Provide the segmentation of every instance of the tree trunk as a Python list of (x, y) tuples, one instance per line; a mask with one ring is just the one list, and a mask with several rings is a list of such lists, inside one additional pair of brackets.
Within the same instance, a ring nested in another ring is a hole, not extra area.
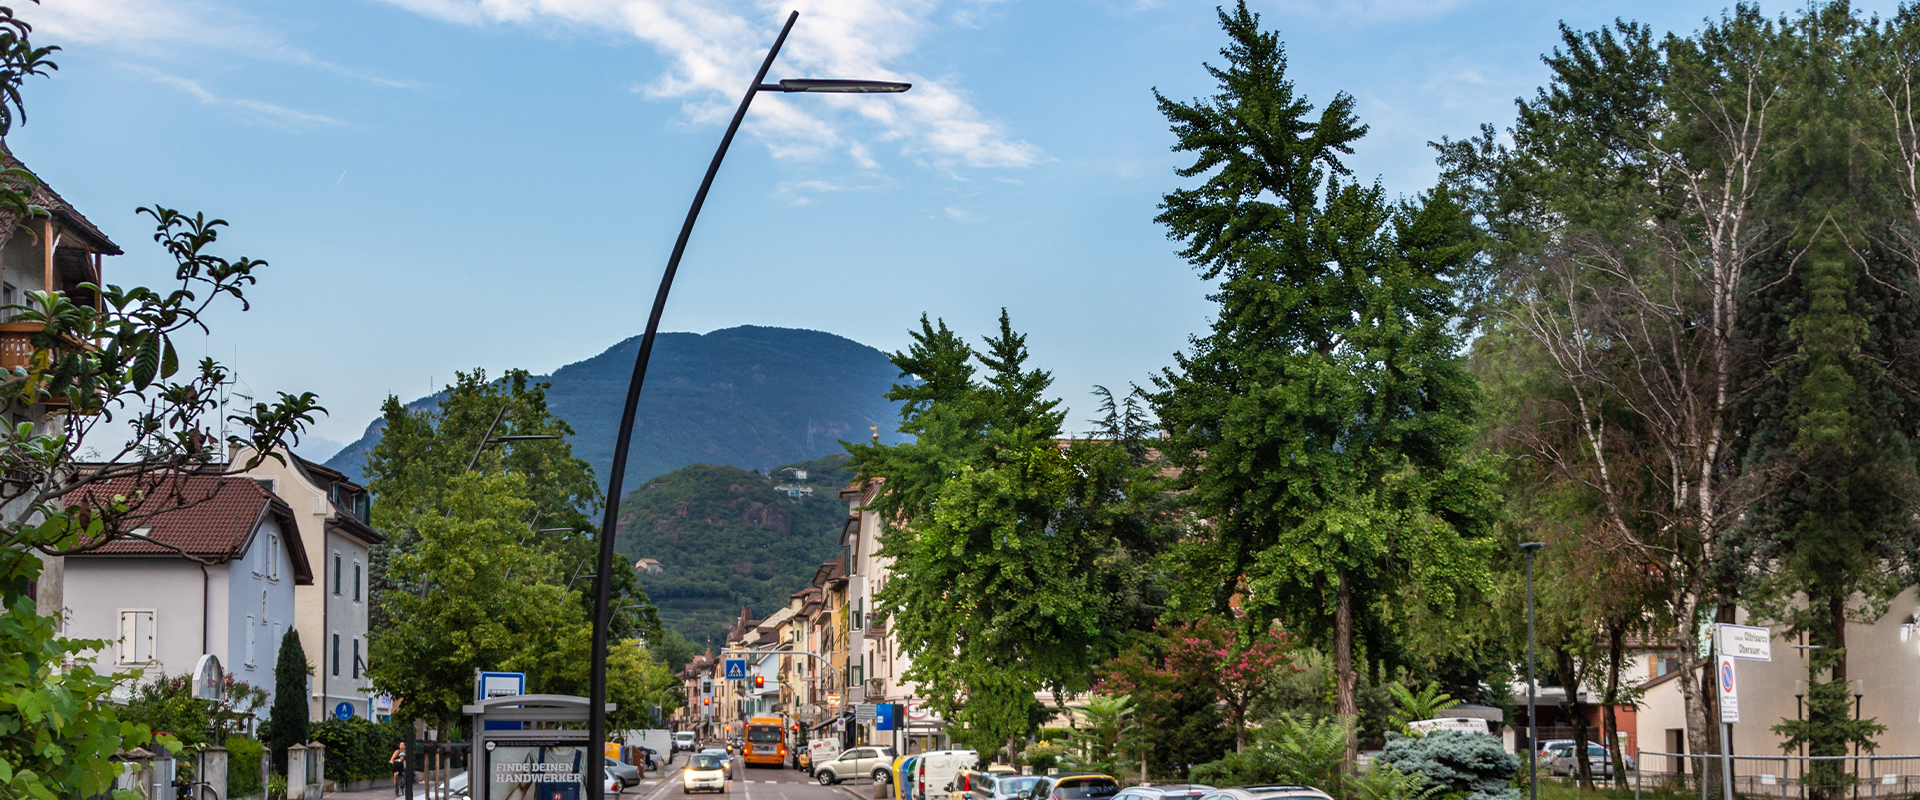
[(1628, 622), (1620, 617), (1608, 622), (1608, 665), (1607, 686), (1604, 697), (1603, 735), (1610, 755), (1610, 765), (1615, 788), (1626, 790), (1624, 743), (1620, 739), (1616, 711), (1619, 700), (1619, 689), (1624, 657), (1624, 637)]
[(1573, 733), (1574, 746), (1571, 755), (1574, 766), (1574, 776), (1582, 789), (1593, 790), (1593, 784), (1591, 763), (1587, 755), (1587, 749), (1591, 736), (1591, 724), (1585, 715), (1586, 705), (1580, 701), (1580, 686), (1582, 682), (1578, 660), (1567, 643), (1562, 642), (1562, 646), (1555, 648), (1555, 671), (1565, 694), (1569, 719)]
[(1830, 680), (1835, 683), (1847, 683), (1846, 632), (1845, 598), (1835, 591), (1827, 600), (1827, 612), (1832, 630), (1830, 647), (1835, 657), (1831, 667)]
[(1356, 772), (1358, 756), (1356, 722), (1357, 718), (1356, 683), (1353, 661), (1354, 620), (1352, 606), (1353, 600), (1349, 579), (1342, 573), (1338, 578), (1334, 631), (1334, 652), (1336, 676), (1335, 714), (1343, 723), (1349, 726), (1347, 744), (1343, 759), (1343, 773), (1351, 775)]

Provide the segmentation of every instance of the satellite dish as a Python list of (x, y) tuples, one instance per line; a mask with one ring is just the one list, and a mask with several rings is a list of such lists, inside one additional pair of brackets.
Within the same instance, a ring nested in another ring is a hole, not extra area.
[(224, 700), (224, 690), (225, 674), (219, 659), (214, 654), (204, 654), (197, 662), (193, 671), (193, 697), (197, 699), (219, 701)]

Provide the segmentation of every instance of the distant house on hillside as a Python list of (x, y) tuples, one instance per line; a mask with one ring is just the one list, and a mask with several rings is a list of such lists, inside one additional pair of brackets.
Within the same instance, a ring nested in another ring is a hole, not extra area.
[(635, 561), (634, 568), (637, 571), (647, 573), (663, 573), (665, 570), (664, 566), (660, 561), (650, 558), (643, 558)]
[[(142, 669), (145, 679), (189, 674), (203, 654), (218, 655), (229, 676), (268, 691), (270, 706), (279, 643), (284, 632), (295, 624), (295, 587), (313, 584), (313, 574), (291, 507), (250, 478), (203, 475), (170, 475), (108, 481), (88, 487), (74, 502), (104, 508), (113, 497), (143, 497), (126, 519), (132, 535), (66, 558), (65, 589), (68, 637), (112, 642), (101, 656), (103, 669)], [(303, 641), (310, 658), (319, 648)]]

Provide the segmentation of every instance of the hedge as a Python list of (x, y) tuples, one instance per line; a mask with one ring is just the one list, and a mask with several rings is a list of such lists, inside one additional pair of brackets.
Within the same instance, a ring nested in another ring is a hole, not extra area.
[(384, 778), (393, 774), (387, 761), (402, 737), (402, 729), (398, 723), (374, 723), (359, 716), (345, 720), (331, 719), (311, 725), (311, 739), (326, 745), (326, 777), (339, 783)]
[(260, 766), (265, 747), (259, 742), (241, 735), (232, 735), (226, 739), (224, 745), (228, 751), (228, 758), (225, 796), (229, 798), (243, 798), (261, 794), (264, 790)]

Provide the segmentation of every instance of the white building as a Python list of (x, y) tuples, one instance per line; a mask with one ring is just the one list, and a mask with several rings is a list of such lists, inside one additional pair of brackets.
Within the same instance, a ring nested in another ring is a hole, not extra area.
[[(285, 501), (293, 512), (306, 559), (313, 566), (314, 582), (295, 588), (295, 621), (315, 672), (311, 686), (311, 716), (316, 720), (335, 717), (342, 703), (352, 716), (376, 720), (371, 707), (373, 691), (367, 674), (370, 548), (385, 539), (369, 525), (370, 505), (368, 491), (338, 472), (281, 450), (281, 459), (267, 458), (245, 474)], [(244, 451), (237, 454), (233, 464), (241, 465), (252, 456)]]
[[(294, 625), (296, 587), (312, 585), (314, 577), (290, 507), (249, 478), (170, 474), (97, 483), (74, 502), (105, 508), (113, 497), (145, 498), (126, 515), (124, 526), (132, 535), (65, 559), (64, 594), (68, 637), (112, 642), (99, 656), (102, 670), (142, 670), (146, 679), (190, 673), (202, 654), (216, 654), (231, 677), (267, 691), (270, 707), (279, 645), (283, 634)], [(303, 638), (302, 645), (311, 660), (317, 649)]]

